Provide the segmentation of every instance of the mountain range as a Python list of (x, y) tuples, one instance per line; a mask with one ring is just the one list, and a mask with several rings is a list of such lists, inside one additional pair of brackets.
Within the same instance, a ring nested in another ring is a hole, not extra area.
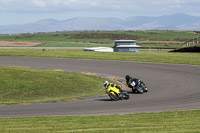
[(32, 23), (23, 24), (9, 25), (0, 25), (0, 34), (7, 34), (28, 33), (45, 32), (66, 31), (73, 31), (94, 30), (107, 30), (111, 31), (118, 30), (183, 30), (200, 31), (200, 17), (184, 14), (178, 13), (180, 14), (165, 15), (156, 17), (140, 16), (131, 17), (125, 18), (117, 18), (113, 17), (107, 18), (85, 17), (80, 17), (68, 19), (60, 21), (53, 19), (48, 19), (42, 20)]

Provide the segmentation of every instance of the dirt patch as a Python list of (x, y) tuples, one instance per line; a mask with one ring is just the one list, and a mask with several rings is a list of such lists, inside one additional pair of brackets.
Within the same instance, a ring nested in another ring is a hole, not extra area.
[(28, 47), (35, 46), (43, 43), (39, 42), (21, 42), (7, 41), (0, 41), (0, 47)]

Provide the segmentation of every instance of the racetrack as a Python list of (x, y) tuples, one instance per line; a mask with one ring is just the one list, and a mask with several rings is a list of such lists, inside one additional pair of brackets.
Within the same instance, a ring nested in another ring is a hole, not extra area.
[[(62, 69), (68, 71), (77, 71), (97, 73), (112, 75), (116, 76), (123, 77), (127, 74), (142, 79), (146, 84), (149, 90), (149, 93), (139, 94), (134, 94), (130, 93), (130, 100), (111, 101), (108, 96), (100, 96), (92, 98), (88, 98), (76, 101), (63, 101), (57, 102), (37, 103), (22, 105), (0, 105), (0, 117), (13, 117), (36, 116), (51, 116), (74, 115), (96, 115), (119, 114), (131, 113), (154, 112), (167, 111), (200, 109), (200, 66), (178, 65), (169, 64), (147, 63), (128, 62), (114, 61), (92, 60), (67, 59), (55, 58), (42, 58), (20, 57), (0, 57), (0, 66), (22, 66), (34, 68), (47, 69)], [(103, 83), (102, 84), (102, 92), (104, 92)]]

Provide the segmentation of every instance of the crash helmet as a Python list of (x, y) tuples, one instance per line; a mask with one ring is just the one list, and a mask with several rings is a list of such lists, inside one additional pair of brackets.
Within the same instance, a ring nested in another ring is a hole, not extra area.
[(104, 84), (105, 87), (109, 85), (109, 82), (107, 81), (105, 81)]
[(128, 76), (127, 74), (125, 77), (126, 80), (129, 80), (130, 78), (129, 74)]

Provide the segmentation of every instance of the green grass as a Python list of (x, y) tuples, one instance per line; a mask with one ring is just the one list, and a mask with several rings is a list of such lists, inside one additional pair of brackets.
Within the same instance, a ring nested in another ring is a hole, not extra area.
[[(72, 43), (68, 42), (46, 42), (46, 43), (39, 45), (34, 46), (37, 47), (112, 47), (114, 46), (114, 42), (113, 44), (108, 44), (92, 43), (74, 43), (70, 42)], [(156, 44), (154, 43), (144, 44), (140, 43), (142, 44), (138, 44), (139, 46), (149, 48), (149, 47), (158, 48), (180, 48), (181, 46), (181, 44), (162, 44), (156, 43)]]
[(138, 35), (140, 36), (144, 36), (144, 39), (143, 40), (159, 41), (170, 41), (174, 40), (181, 41), (186, 41), (186, 40), (195, 38), (200, 36), (200, 34), (195, 32), (189, 31), (172, 31), (164, 30), (161, 30), (157, 31), (141, 31), (133, 32), (132, 34)]
[(92, 39), (90, 38), (82, 39), (70, 38), (68, 37), (72, 34), (76, 34), (76, 32), (74, 33), (53, 33), (37, 34), (38, 33), (34, 34), (26, 34), (10, 35), (0, 35), (0, 41), (22, 41), (39, 42), (84, 42), (82, 43), (89, 42), (100, 42), (98, 43), (112, 42), (112, 40), (107, 40), (103, 38), (96, 38)]
[(105, 79), (99, 77), (88, 75), (79, 74), (77, 73), (61, 72), (50, 70), (41, 70), (24, 68), (10, 67), (0, 67), (0, 104), (12, 104), (21, 103), (36, 102), (55, 101), (69, 99), (78, 98), (82, 97), (95, 96), (100, 94), (104, 94), (104, 90), (103, 83)]
[(111, 47), (115, 44), (99, 44), (85, 43), (73, 43), (67, 42), (69, 43), (63, 42), (47, 42), (47, 43), (35, 46), (36, 47)]
[(0, 132), (18, 133), (27, 132), (33, 133), (38, 132), (36, 133), (57, 132), (72, 132), (81, 133), (79, 132), (100, 133), (200, 133), (200, 110), (194, 111), (178, 111), (172, 112), (154, 113), (132, 114), (121, 115), (97, 116), (74, 116), (52, 117), (36, 117), (14, 118), (0, 118)]
[(145, 62), (164, 63), (179, 64), (200, 65), (200, 53), (178, 53), (169, 52), (166, 50), (151, 50), (150, 52), (147, 50), (143, 50), (139, 53), (116, 52), (111, 53), (103, 52), (92, 52), (84, 51), (81, 49), (50, 49), (47, 51), (43, 51), (40, 49), (36, 49), (32, 48), (34, 49), (0, 49), (0, 56), (18, 56), (39, 57), (48, 57), (65, 58), (84, 59), (88, 59), (107, 60), (111, 60), (128, 61)]
[(183, 45), (179, 44), (158, 44), (160, 43), (154, 44), (156, 43), (142, 44), (143, 43), (139, 44), (138, 45), (145, 48), (150, 48), (148, 47), (153, 48), (179, 48)]

